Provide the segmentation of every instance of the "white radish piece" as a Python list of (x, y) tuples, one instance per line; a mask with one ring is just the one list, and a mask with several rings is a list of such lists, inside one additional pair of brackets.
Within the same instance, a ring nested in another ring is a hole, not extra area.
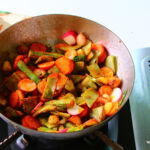
[(123, 93), (121, 89), (119, 88), (114, 88), (111, 95), (110, 95), (112, 102), (116, 102), (121, 100)]
[(73, 31), (69, 31), (65, 33), (62, 37), (62, 38), (67, 44), (72, 45), (76, 44), (76, 39), (77, 35), (76, 32)]
[(77, 105), (75, 105), (71, 108), (68, 108), (67, 111), (70, 115), (78, 115), (85, 109)]
[(77, 36), (77, 45), (79, 45), (84, 46), (86, 43), (86, 37), (83, 33), (79, 33)]

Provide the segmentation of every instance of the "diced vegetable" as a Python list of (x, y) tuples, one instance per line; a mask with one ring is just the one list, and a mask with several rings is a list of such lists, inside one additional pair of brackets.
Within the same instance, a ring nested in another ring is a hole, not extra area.
[(100, 69), (103, 77), (113, 77), (114, 75), (113, 70), (110, 68), (105, 66)]
[(51, 74), (55, 73), (59, 73), (60, 71), (56, 65), (54, 66), (48, 70), (48, 73)]
[(86, 37), (83, 33), (79, 33), (76, 38), (77, 42), (77, 46), (78, 45), (84, 46), (86, 43)]
[[(61, 133), (64, 129), (64, 126), (62, 125), (60, 125), (58, 129), (59, 133), (61, 130)], [(67, 131), (66, 130), (66, 132), (67, 132)]]
[(33, 112), (33, 117), (35, 117), (40, 114), (52, 111), (55, 111), (56, 110), (56, 106), (50, 105), (42, 105), (44, 106), (40, 106), (35, 112), (34, 114)]
[(100, 69), (98, 65), (96, 64), (92, 64), (88, 66), (87, 67), (87, 68), (91, 75), (95, 78), (97, 78), (101, 76), (102, 74)]
[(113, 106), (113, 103), (111, 102), (107, 102), (109, 103), (105, 103), (104, 108), (105, 114), (108, 115), (111, 110)]
[(70, 127), (67, 132), (74, 132), (79, 131), (84, 129), (83, 125), (78, 125), (80, 126)]
[(83, 110), (84, 109), (79, 115), (80, 118), (82, 118), (86, 116), (87, 116), (88, 112), (89, 114), (89, 109), (87, 105), (82, 105)]
[(73, 60), (75, 62), (81, 61), (85, 61), (86, 59), (86, 58), (83, 54), (81, 55), (75, 56)]
[(85, 99), (86, 103), (87, 104), (90, 109), (98, 97), (99, 95), (97, 91), (98, 90), (92, 89), (94, 88), (90, 88), (86, 90), (85, 91), (85, 92), (80, 95)]
[(22, 101), (22, 110), (26, 113), (28, 114), (31, 113), (31, 112), (35, 107), (38, 103), (38, 98), (40, 97), (36, 96), (30, 96), (32, 97), (24, 98), (20, 101)]
[(36, 83), (32, 80), (28, 79), (21, 79), (23, 80), (19, 81), (18, 86), (19, 89), (26, 92), (31, 92), (35, 90), (37, 86), (36, 87)]
[(32, 43), (30, 47), (30, 50), (39, 51), (45, 52), (47, 48), (46, 47), (46, 46), (40, 43)]
[(76, 58), (77, 54), (77, 51), (72, 49), (71, 49), (67, 51), (66, 50), (65, 57), (66, 57), (71, 60), (73, 60), (75, 56)]
[(104, 85), (100, 87), (99, 90), (99, 94), (101, 95), (106, 94), (110, 95), (111, 94), (113, 90), (110, 86), (106, 85)]
[(18, 63), (21, 59), (23, 61), (25, 57), (24, 55), (18, 55), (15, 59), (13, 66), (14, 69), (17, 69), (18, 67)]
[[(59, 124), (63, 124), (64, 125), (66, 123), (67, 119), (67, 117), (65, 118), (66, 117), (62, 117), (62, 118), (59, 122)], [(69, 115), (68, 119), (70, 117)], [(67, 114), (68, 114), (68, 113), (67, 112)]]
[(39, 82), (37, 86), (38, 91), (42, 94), (44, 93), (44, 89), (45, 89), (47, 82), (45, 77), (44, 79), (41, 79), (43, 80)]
[(121, 80), (116, 76), (112, 76), (114, 77), (109, 77), (108, 79), (108, 83), (112, 88), (116, 88), (116, 87), (120, 86), (121, 82)]
[(59, 117), (56, 115), (50, 115), (48, 118), (48, 123), (54, 125), (52, 124), (57, 125), (59, 122)]
[(83, 71), (85, 67), (85, 62), (83, 61), (77, 61), (79, 62), (75, 62), (75, 63), (74, 71), (72, 72), (76, 72)]
[(73, 81), (70, 79), (68, 79), (65, 85), (65, 89), (70, 92), (75, 92), (76, 91)]
[(118, 111), (119, 107), (119, 106), (118, 102), (114, 102), (111, 104), (113, 104), (112, 108), (109, 113), (107, 113), (108, 116), (112, 116), (113, 115)]
[(98, 61), (98, 63), (100, 63), (104, 62), (107, 56), (107, 53), (103, 45), (96, 43), (97, 44), (92, 44), (92, 49), (93, 49), (99, 52)]
[(36, 130), (43, 132), (56, 133), (57, 133), (57, 130), (51, 129), (44, 127), (40, 127)]
[(110, 96), (112, 101), (112, 102), (116, 102), (121, 100), (123, 93), (121, 89), (119, 88), (114, 88)]
[(100, 54), (100, 52), (96, 51), (92, 51), (94, 56), (92, 58), (89, 63), (90, 64), (94, 64), (94, 63), (98, 64), (98, 58)]
[(105, 62), (105, 66), (106, 66), (112, 69), (114, 73), (116, 73), (117, 67), (117, 60), (115, 56), (111, 55), (109, 56), (107, 56)]
[(55, 62), (53, 61), (49, 61), (51, 62), (47, 62), (40, 64), (38, 64), (38, 68), (42, 69), (47, 70), (51, 68), (55, 65)]
[[(85, 53), (83, 49), (79, 49), (78, 51), (77, 49), (77, 54), (78, 56), (82, 56), (83, 55), (85, 57)], [(84, 58), (84, 59), (85, 59), (86, 58)]]
[(2, 68), (2, 71), (7, 72), (11, 72), (12, 71), (12, 67), (9, 61), (4, 61)]
[(89, 53), (91, 52), (92, 43), (90, 42), (81, 49), (83, 49), (86, 56), (90, 54)]
[(65, 57), (62, 57), (56, 60), (56, 65), (63, 74), (69, 74), (73, 71), (74, 67), (74, 62), (71, 60)]
[(37, 75), (36, 75), (28, 68), (24, 62), (20, 60), (17, 65), (19, 69), (25, 73), (30, 79), (34, 81), (38, 84), (40, 81), (40, 80)]
[(77, 97), (76, 100), (76, 104), (80, 106), (81, 105), (87, 104), (86, 103), (85, 98), (83, 97)]
[(46, 73), (47, 72), (43, 69), (36, 69), (32, 72), (40, 78), (44, 77), (44, 76)]
[(75, 127), (75, 125), (69, 122), (68, 121), (65, 125), (66, 128), (70, 128)]
[(86, 58), (87, 61), (91, 60), (94, 56), (94, 53), (91, 51)]
[(50, 52), (46, 52), (36, 51), (30, 50), (28, 54), (28, 57), (36, 58), (40, 58), (39, 57), (44, 55), (47, 56), (54, 58), (58, 58), (64, 56), (62, 54), (58, 53)]
[(71, 46), (67, 44), (63, 43), (58, 43), (60, 44), (56, 44), (55, 47), (56, 49), (60, 49), (61, 50), (66, 51), (70, 49), (77, 49), (81, 47), (82, 46), (78, 45)]
[(68, 108), (67, 111), (70, 115), (78, 115), (82, 113), (84, 109), (81, 107), (77, 105), (75, 105), (71, 108)]
[(55, 112), (51, 112), (51, 114), (63, 117), (68, 118), (70, 117), (70, 114), (62, 112), (56, 111)]
[(95, 118), (98, 122), (102, 122), (105, 118), (105, 113), (104, 108), (105, 107), (102, 106), (92, 109), (92, 112), (90, 113), (90, 117)]
[(46, 99), (52, 99), (54, 95), (56, 89), (56, 85), (58, 78), (54, 78), (48, 77), (47, 80), (46, 87), (44, 88), (44, 92), (42, 96), (42, 97)]
[(11, 107), (7, 107), (3, 110), (5, 111), (5, 115), (10, 118), (16, 118), (24, 116), (23, 115), (23, 113), (21, 111), (14, 109)]
[(70, 75), (69, 77), (72, 79), (75, 84), (80, 82), (81, 81), (86, 77), (82, 75)]
[(82, 122), (79, 116), (71, 116), (68, 120), (72, 123), (77, 126), (82, 124)]
[(40, 127), (40, 122), (36, 119), (29, 115), (25, 116), (22, 118), (22, 125), (29, 128), (36, 130)]
[(77, 35), (76, 32), (73, 31), (69, 31), (65, 33), (62, 37), (62, 38), (67, 44), (72, 45), (76, 44), (76, 39)]
[(83, 125), (84, 129), (86, 127), (92, 126), (98, 124), (98, 121), (95, 119), (91, 119), (87, 120), (86, 123), (85, 121)]

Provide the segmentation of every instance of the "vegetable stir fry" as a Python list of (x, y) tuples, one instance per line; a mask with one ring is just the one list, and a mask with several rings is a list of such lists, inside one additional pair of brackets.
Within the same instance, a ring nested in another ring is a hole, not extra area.
[[(62, 37), (65, 43), (59, 43), (55, 45), (55, 49), (51, 50), (46, 46), (40, 43), (33, 43), (29, 46), (25, 45), (21, 45), (17, 47), (17, 55), (13, 61), (5, 60), (2, 66), (2, 70), (5, 75), (4, 81), (5, 91), (0, 98), (0, 108), (3, 108), (3, 113), (8, 117), (20, 123), (25, 127), (44, 132), (59, 133), (71, 132), (83, 130), (85, 128), (96, 125), (117, 112), (125, 96), (120, 88), (121, 80), (116, 74), (117, 70), (116, 56), (109, 55), (105, 47), (100, 42), (94, 43), (90, 40), (82, 33), (77, 34), (75, 31), (67, 31)], [(10, 94), (8, 99), (8, 93)]]

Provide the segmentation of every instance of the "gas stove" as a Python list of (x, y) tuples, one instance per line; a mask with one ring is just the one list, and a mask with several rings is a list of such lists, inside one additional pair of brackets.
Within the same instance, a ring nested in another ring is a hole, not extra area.
[[(124, 150), (128, 149), (129, 150), (135, 150), (135, 147), (133, 134), (131, 117), (129, 105), (129, 103), (128, 102), (120, 112), (118, 116), (114, 117), (107, 125), (100, 129), (102, 135), (100, 135), (101, 139), (96, 136), (95, 134), (96, 132), (85, 137), (71, 140), (57, 141), (48, 140), (44, 139), (31, 137), (26, 135), (22, 135), (16, 140), (11, 144), (7, 146), (8, 147), (3, 150), (34, 150), (32, 149), (41, 150), (84, 150), (82, 149), (91, 150), (93, 149), (98, 150), (111, 150), (113, 149), (104, 143), (109, 142), (109, 138), (113, 140), (115, 142), (120, 144), (124, 149)], [(14, 128), (6, 123), (2, 120), (0, 120), (0, 141), (1, 141), (7, 137), (7, 136), (12, 134), (15, 130)], [(108, 138), (105, 137), (106, 134)]]

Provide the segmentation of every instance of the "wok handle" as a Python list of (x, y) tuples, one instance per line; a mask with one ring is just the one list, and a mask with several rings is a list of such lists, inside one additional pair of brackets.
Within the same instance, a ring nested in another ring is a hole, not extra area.
[(113, 141), (102, 132), (101, 131), (97, 131), (96, 130), (95, 135), (100, 138), (103, 142), (111, 147), (112, 147), (113, 150), (124, 150), (124, 148), (122, 146), (117, 143)]
[(1, 143), (0, 141), (0, 150), (5, 150), (3, 149), (9, 145), (20, 136), (22, 135), (22, 133), (17, 131), (15, 131), (15, 132), (11, 134), (8, 138), (4, 139)]

